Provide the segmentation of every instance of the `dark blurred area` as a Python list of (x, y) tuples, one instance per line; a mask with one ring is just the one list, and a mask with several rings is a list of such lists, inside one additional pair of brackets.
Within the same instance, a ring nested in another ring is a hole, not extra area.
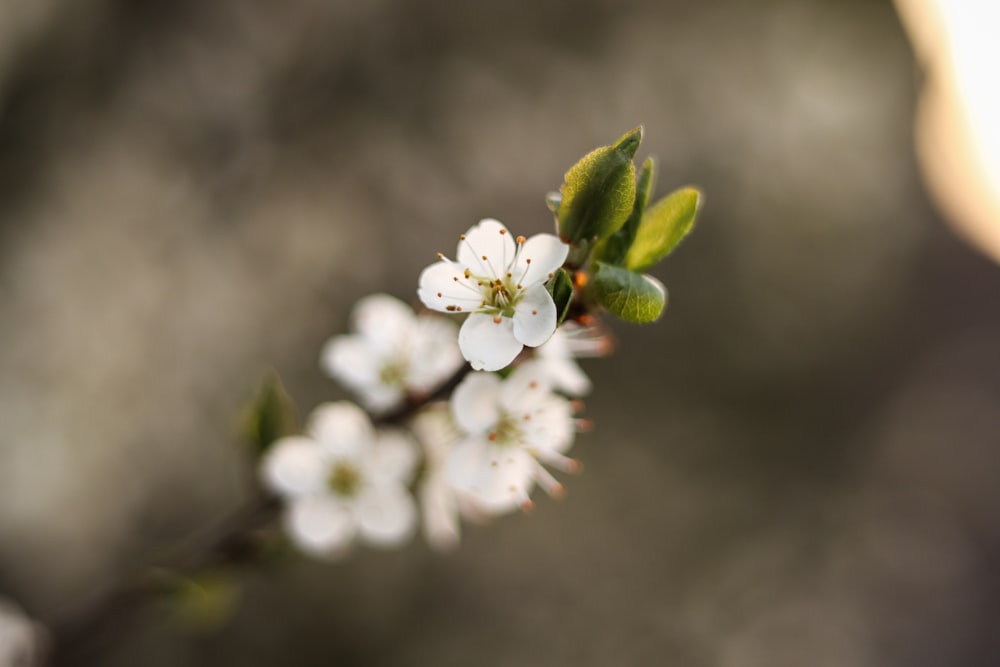
[(264, 368), (276, 367), (302, 411), (345, 394), (316, 365), (322, 342), (345, 329), (352, 302), (378, 290), (414, 300), (418, 272), (480, 217), (495, 216), (521, 234), (551, 229), (543, 198), (578, 157), (644, 122), (647, 136), (638, 157), (659, 156), (659, 193), (687, 183), (702, 187), (707, 201), (696, 233), (656, 272), (672, 292), (666, 318), (649, 327), (617, 327), (618, 355), (583, 364), (597, 386), (586, 407), (597, 428), (573, 448), (586, 467), (561, 504), (540, 499), (536, 512), (467, 528), (457, 552), (438, 556), (418, 540), (398, 553), (360, 550), (344, 564), (297, 561), (247, 575), (236, 613), (221, 630), (193, 635), (170, 623), (146, 623), (123, 636), (101, 665), (435, 665), (920, 666), (1000, 664), (1000, 486), (996, 480), (1000, 456), (1000, 270), (950, 233), (925, 196), (914, 161), (911, 118), (921, 77), (891, 3), (868, 0), (674, 2), (583, 0), (571, 3), (251, 1), (0, 0), (0, 587), (42, 620), (237, 507), (253, 474), (235, 436), (237, 416)]

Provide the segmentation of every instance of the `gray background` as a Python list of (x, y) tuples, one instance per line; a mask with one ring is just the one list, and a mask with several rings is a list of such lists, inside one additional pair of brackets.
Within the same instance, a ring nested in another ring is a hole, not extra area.
[(440, 557), (418, 540), (398, 553), (363, 552), (337, 566), (299, 560), (247, 575), (236, 615), (218, 632), (192, 635), (156, 619), (122, 635), (102, 665), (717, 665), (721, 667), (991, 665), (1000, 663), (1000, 510), (1000, 355), (1000, 271), (951, 235), (922, 190), (910, 140), (920, 75), (891, 4), (872, 0), (674, 2), (591, 0), (571, 2), (354, 2), (3, 0), (0, 4), (0, 586), (43, 620), (239, 504), (250, 475), (234, 436), (237, 413), (263, 369), (276, 367), (301, 409), (345, 395), (315, 365), (322, 341), (346, 329), (348, 309), (358, 297), (380, 290), (412, 300), (419, 271), (479, 217), (495, 216), (525, 235), (551, 228), (542, 197), (580, 155), (643, 122), (648, 130), (640, 154), (660, 157), (660, 192), (693, 182), (707, 193), (699, 230), (657, 273), (672, 291), (668, 316), (650, 327), (618, 327), (618, 356), (585, 364), (597, 387), (586, 406), (597, 427), (573, 449), (586, 466), (561, 504), (540, 497), (535, 513), (467, 529), (457, 552)]

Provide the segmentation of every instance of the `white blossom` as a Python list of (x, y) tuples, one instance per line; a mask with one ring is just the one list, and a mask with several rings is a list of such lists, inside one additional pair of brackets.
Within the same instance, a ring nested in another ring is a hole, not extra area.
[(522, 235), (514, 239), (503, 224), (493, 219), (484, 219), (461, 236), (455, 262), (439, 254), (440, 260), (425, 269), (420, 275), (418, 295), (427, 307), (441, 312), (470, 313), (460, 330), (458, 341), (462, 354), (476, 370), (498, 370), (510, 364), (525, 346), (536, 347), (548, 340), (556, 328), (557, 316), (555, 305), (544, 284), (565, 261), (570, 247), (551, 234), (538, 234), (526, 240)]
[(456, 547), (460, 537), (460, 517), (480, 523), (488, 519), (492, 513), (479, 504), (474, 496), (452, 484), (446, 472), (448, 459), (454, 447), (465, 435), (454, 422), (448, 403), (440, 402), (425, 406), (410, 422), (411, 429), (422, 446), (424, 457), (418, 492), (422, 513), (425, 538), (436, 549), (443, 551)]
[(457, 327), (452, 321), (430, 314), (417, 316), (407, 304), (387, 294), (375, 294), (360, 300), (353, 309), (351, 318), (354, 334), (332, 337), (321, 352), (321, 365), (327, 373), (355, 392), (364, 406), (374, 413), (382, 413), (400, 406), (408, 394), (429, 394), (452, 375), (463, 364), (456, 340)]
[(575, 428), (570, 401), (553, 393), (542, 367), (536, 361), (522, 364), (505, 380), (492, 373), (471, 373), (456, 388), (450, 403), (455, 421), (465, 435), (448, 456), (447, 474), (454, 486), (472, 495), (480, 505), (492, 513), (502, 513), (518, 507), (530, 507), (529, 493), (536, 482), (552, 495), (561, 496), (563, 488), (541, 464), (547, 464), (569, 472), (579, 470), (579, 463), (565, 456), (574, 439)]
[(348, 401), (320, 405), (310, 417), (306, 435), (281, 438), (267, 453), (261, 463), (261, 476), (265, 485), (287, 501), (285, 525), (295, 544), (306, 553), (331, 558), (342, 555), (356, 538), (374, 546), (390, 547), (399, 545), (411, 536), (416, 524), (416, 508), (406, 486), (415, 471), (416, 453), (412, 442), (399, 431), (376, 432), (366, 414)]
[(536, 358), (546, 376), (556, 389), (570, 396), (582, 396), (588, 394), (592, 386), (590, 380), (574, 360), (575, 358), (603, 356), (609, 352), (610, 342), (607, 336), (599, 333), (591, 327), (585, 327), (568, 321), (555, 331), (551, 338), (536, 350)]
[(22, 611), (18, 605), (7, 599), (0, 596), (0, 667), (33, 667), (41, 664), (43, 629)]

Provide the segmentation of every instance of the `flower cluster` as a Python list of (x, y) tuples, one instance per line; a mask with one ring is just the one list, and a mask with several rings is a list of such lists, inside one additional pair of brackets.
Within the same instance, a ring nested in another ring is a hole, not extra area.
[(638, 171), (632, 161), (643, 135), (638, 127), (614, 144), (592, 151), (567, 172), (562, 189), (548, 198), (558, 233), (517, 236), (496, 219), (483, 219), (461, 235), (453, 259), (442, 254), (419, 274), (417, 295), (423, 308), (418, 314), (407, 304), (383, 293), (362, 299), (351, 313), (352, 333), (334, 337), (322, 348), (321, 368), (355, 394), (362, 408), (347, 402), (323, 404), (312, 413), (303, 434), (279, 438), (261, 459), (263, 486), (285, 500), (285, 526), (293, 541), (305, 552), (331, 558), (344, 554), (354, 542), (389, 548), (405, 542), (421, 525), (430, 544), (444, 549), (458, 543), (462, 519), (479, 520), (533, 506), (532, 495), (536, 485), (555, 498), (564, 495), (564, 486), (553, 473), (574, 473), (582, 468), (569, 454), (577, 434), (587, 422), (575, 416), (592, 384), (575, 359), (607, 355), (612, 348), (595, 315), (600, 309), (634, 324), (658, 319), (666, 306), (666, 289), (644, 271), (669, 255), (692, 228), (701, 197), (695, 188), (681, 188), (647, 208), (652, 193), (655, 163), (648, 158)]
[[(515, 238), (501, 222), (487, 218), (460, 237), (456, 260), (441, 258), (420, 274), (418, 296), (428, 310), (417, 315), (406, 303), (383, 293), (363, 298), (351, 312), (352, 333), (331, 338), (322, 349), (320, 366), (356, 394), (361, 406), (346, 402), (322, 404), (311, 413), (303, 434), (286, 436), (274, 442), (261, 461), (262, 484), (285, 501), (285, 530), (302, 552), (325, 558), (340, 558), (356, 541), (375, 547), (394, 547), (409, 539), (422, 519), (425, 537), (434, 547), (447, 548), (458, 543), (461, 518), (480, 521), (519, 508), (532, 507), (531, 492), (536, 484), (555, 497), (562, 497), (563, 487), (548, 469), (575, 473), (581, 465), (567, 456), (580, 423), (574, 414), (579, 405), (569, 399), (587, 393), (591, 385), (573, 357), (601, 355), (608, 350), (606, 337), (576, 323), (557, 328), (557, 309), (546, 284), (565, 261), (570, 247), (551, 234)], [(391, 427), (380, 423), (380, 416), (411, 412)], [(455, 387), (448, 401), (432, 399), (449, 382)], [(466, 316), (460, 328), (449, 319), (429, 311)]]

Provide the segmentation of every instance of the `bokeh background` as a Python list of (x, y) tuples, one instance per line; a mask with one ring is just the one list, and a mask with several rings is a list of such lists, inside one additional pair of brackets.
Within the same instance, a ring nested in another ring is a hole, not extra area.
[(597, 430), (580, 437), (574, 451), (587, 467), (560, 504), (540, 496), (535, 513), (468, 528), (457, 552), (438, 556), (419, 540), (398, 552), (361, 551), (341, 565), (298, 560), (247, 575), (234, 616), (217, 631), (192, 634), (164, 621), (128, 629), (100, 665), (430, 665), (923, 666), (1000, 664), (1000, 353), (1000, 269), (952, 234), (925, 194), (914, 157), (912, 130), (921, 74), (891, 2), (872, 0), (665, 2), (626, 0), (427, 2), (373, 1), (5, 0), (0, 3), (0, 587), (42, 620), (239, 506), (251, 474), (235, 434), (238, 413), (264, 369), (276, 367), (301, 409), (346, 395), (316, 365), (321, 343), (345, 329), (352, 302), (376, 290), (414, 299), (417, 273), (480, 217), (495, 216), (526, 235), (551, 229), (543, 198), (578, 157), (643, 122), (648, 132), (640, 153), (660, 158), (660, 190), (697, 183), (707, 195), (698, 230), (656, 273), (672, 291), (668, 315), (652, 327), (616, 327), (618, 355), (585, 364), (597, 387), (586, 406)]

